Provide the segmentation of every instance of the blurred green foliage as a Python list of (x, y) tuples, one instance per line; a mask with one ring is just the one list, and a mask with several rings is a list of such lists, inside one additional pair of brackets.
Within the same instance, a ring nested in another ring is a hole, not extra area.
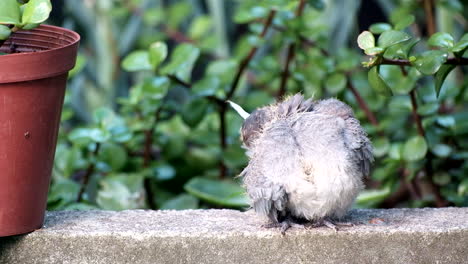
[[(360, 34), (356, 19), (361, 1), (331, 0), (207, 1), (92, 0), (84, 1), (66, 0), (64, 25), (81, 32), (83, 39), (77, 65), (70, 77), (48, 203), (48, 209), (84, 209), (95, 208), (118, 210), (135, 208), (178, 209), (218, 207), (246, 208), (247, 200), (237, 177), (248, 161), (239, 141), (239, 129), (243, 120), (227, 107), (225, 100), (233, 100), (249, 111), (289, 94), (299, 92), (314, 98), (336, 97), (350, 104), (373, 141), (376, 160), (371, 177), (366, 180), (367, 189), (357, 199), (357, 207), (372, 207), (468, 205), (468, 134), (467, 83), (464, 79), (468, 43), (465, 18), (466, 4), (459, 1), (430, 1), (434, 19), (430, 19), (422, 6), (427, 1), (378, 1), (388, 17)], [(443, 32), (432, 32), (431, 23)]]

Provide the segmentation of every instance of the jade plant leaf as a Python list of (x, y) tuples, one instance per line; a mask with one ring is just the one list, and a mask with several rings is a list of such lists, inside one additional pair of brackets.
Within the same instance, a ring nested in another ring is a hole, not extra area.
[(325, 6), (324, 0), (309, 0), (308, 3), (314, 8), (318, 10), (322, 10), (326, 7)]
[(394, 29), (397, 30), (401, 30), (405, 28), (414, 23), (415, 19), (414, 15), (406, 15), (397, 21), (394, 25)]
[(403, 151), (403, 158), (407, 161), (416, 161), (420, 160), (425, 157), (426, 154), (428, 150), (428, 148), (427, 144), (425, 140), (422, 136), (415, 136), (411, 138), (404, 144)]
[(149, 48), (149, 61), (153, 68), (154, 69), (155, 69), (164, 61), (167, 56), (168, 52), (167, 46), (165, 43), (161, 42), (156, 42), (152, 44), (151, 44)]
[(464, 34), (460, 40), (453, 46), (452, 51), (455, 52), (461, 52), (467, 49), (468, 47), (468, 33), (466, 34)]
[(191, 73), (195, 63), (198, 58), (200, 54), (200, 50), (193, 45), (189, 44), (182, 44), (177, 46), (172, 54), (171, 60), (168, 65), (161, 69), (163, 74), (173, 75), (185, 82), (189, 82), (191, 78)]
[(30, 0), (29, 2), (24, 5), (24, 7), (21, 22), (23, 25), (28, 24), (34, 24), (41, 23), (48, 19), (50, 13), (52, 9), (52, 6), (50, 0)]
[(10, 24), (14, 25), (20, 23), (20, 7), (17, 1), (18, 0), (3, 0), (1, 1), (0, 2), (0, 24)]
[(448, 53), (444, 51), (440, 50), (430, 50), (432, 51), (427, 51), (417, 57), (413, 64), (420, 72), (426, 75), (430, 75), (435, 74), (446, 61), (448, 57)]
[(0, 25), (0, 40), (4, 40), (8, 38), (11, 34), (11, 32), (10, 28), (4, 25)]
[(196, 127), (203, 119), (207, 110), (208, 106), (208, 101), (204, 98), (198, 98), (191, 100), (188, 104), (184, 104), (181, 115), (184, 122), (191, 127)]
[(392, 26), (390, 24), (386, 23), (378, 23), (371, 25), (369, 29), (370, 31), (371, 32), (375, 34), (380, 34), (384, 32), (392, 29)]
[(149, 53), (146, 51), (141, 50), (137, 50), (137, 51), (132, 52), (127, 56), (126, 56), (122, 62), (122, 67), (127, 71), (132, 72), (146, 70), (152, 70), (152, 66), (150, 62)]
[(358, 36), (357, 41), (359, 47), (364, 50), (375, 47), (375, 39), (372, 33), (368, 31), (364, 31)]
[(244, 207), (248, 205), (248, 199), (245, 194), (245, 190), (240, 186), (236, 183), (231, 181), (221, 181), (215, 180), (199, 177), (195, 177), (185, 184), (184, 188), (187, 192), (200, 199), (207, 201), (211, 203), (216, 204), (223, 206), (234, 207)]
[(168, 200), (161, 205), (160, 209), (163, 210), (181, 210), (192, 209), (196, 209), (198, 208), (199, 200), (195, 197), (189, 194), (184, 193), (177, 196), (173, 198)]
[(440, 90), (445, 80), (448, 75), (456, 66), (457, 65), (442, 65), (435, 75), (435, 87), (437, 95), (438, 97), (440, 93)]
[(449, 34), (445, 32), (437, 32), (429, 38), (428, 43), (429, 46), (435, 47), (448, 48), (452, 48), (454, 44), (454, 40), (452, 36)]
[(368, 79), (369, 83), (374, 90), (383, 95), (384, 95), (388, 96), (392, 94), (391, 90), (378, 71), (378, 66), (374, 66), (369, 70), (368, 75)]
[(325, 83), (325, 87), (328, 92), (332, 94), (336, 94), (343, 90), (345, 88), (347, 80), (345, 75), (341, 73), (333, 73), (326, 79)]
[(394, 30), (390, 30), (382, 33), (378, 39), (378, 45), (379, 47), (386, 48), (405, 41), (409, 40), (411, 37), (407, 33), (400, 31)]
[(103, 209), (108, 210), (119, 210), (143, 208), (144, 207), (143, 190), (143, 176), (138, 174), (120, 174), (118, 175), (108, 175), (100, 182), (101, 188), (98, 192), (96, 200), (97, 204)]

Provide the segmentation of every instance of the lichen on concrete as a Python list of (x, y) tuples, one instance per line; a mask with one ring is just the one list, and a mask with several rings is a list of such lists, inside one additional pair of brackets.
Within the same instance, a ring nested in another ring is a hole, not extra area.
[(468, 263), (468, 208), (452, 208), (432, 209), (352, 210), (346, 220), (353, 222), (355, 226), (342, 228), (338, 233), (326, 227), (301, 229), (295, 228), (288, 230), (285, 236), (281, 235), (278, 229), (267, 229), (260, 226), (265, 222), (251, 212), (242, 212), (231, 210), (202, 210), (168, 211), (133, 210), (119, 212), (103, 211), (70, 211), (48, 212), (43, 229), (26, 235), (4, 238), (0, 238), (0, 264), (31, 263), (290, 263)]

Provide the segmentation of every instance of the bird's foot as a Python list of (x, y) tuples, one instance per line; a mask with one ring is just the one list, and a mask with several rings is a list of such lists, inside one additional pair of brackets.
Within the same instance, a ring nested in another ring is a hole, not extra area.
[(321, 220), (316, 222), (312, 224), (312, 226), (313, 228), (318, 227), (325, 226), (329, 228), (334, 230), (336, 233), (339, 229), (339, 227), (350, 227), (354, 226), (354, 224), (349, 222), (338, 222), (327, 219), (323, 219)]
[(281, 222), (274, 222), (262, 225), (262, 227), (267, 228), (280, 228), (280, 231), (282, 235), (285, 235), (286, 231), (291, 227), (303, 229), (305, 228), (304, 225), (297, 223), (294, 219), (290, 218), (286, 218)]

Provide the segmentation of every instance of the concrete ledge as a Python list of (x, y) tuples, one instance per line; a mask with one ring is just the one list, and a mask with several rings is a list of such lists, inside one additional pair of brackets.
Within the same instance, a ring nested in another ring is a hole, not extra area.
[(231, 210), (146, 211), (136, 210), (119, 212), (99, 211), (78, 212), (74, 211), (48, 212), (44, 229), (23, 236), (0, 238), (0, 263), (132, 263), (333, 263), (468, 263), (468, 208), (445, 208), (435, 209), (353, 210), (348, 217), (357, 226), (344, 228), (337, 232), (326, 228), (302, 229), (290, 229), (284, 237), (275, 229), (264, 229), (259, 226), (264, 222), (250, 212), (244, 213)]

